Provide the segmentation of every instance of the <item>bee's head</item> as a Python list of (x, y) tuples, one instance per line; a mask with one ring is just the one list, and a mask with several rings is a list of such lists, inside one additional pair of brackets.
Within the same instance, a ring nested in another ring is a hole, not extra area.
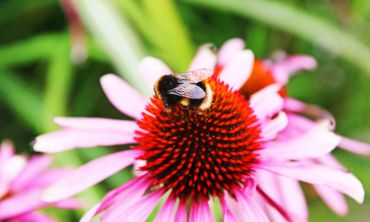
[(175, 76), (171, 75), (163, 75), (158, 81), (156, 87), (157, 95), (159, 91), (161, 93), (165, 93), (169, 90), (173, 89), (179, 84), (177, 78)]
[(180, 101), (181, 97), (174, 95), (172, 95), (168, 94), (168, 91), (177, 87), (179, 83), (177, 78), (173, 75), (165, 75), (161, 77), (157, 82), (154, 89), (157, 96), (159, 96), (162, 101), (163, 101), (163, 104), (167, 110), (170, 106)]

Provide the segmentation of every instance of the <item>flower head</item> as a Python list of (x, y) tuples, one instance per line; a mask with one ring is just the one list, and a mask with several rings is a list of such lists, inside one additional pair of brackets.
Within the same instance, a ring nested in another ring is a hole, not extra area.
[(48, 169), (48, 167), (51, 162), (51, 158), (45, 155), (32, 157), (28, 161), (25, 157), (14, 154), (13, 145), (8, 141), (4, 141), (0, 146), (0, 221), (7, 221), (11, 222), (22, 221), (54, 221), (47, 216), (37, 212), (38, 209), (47, 207), (68, 208), (75, 208), (81, 206), (78, 201), (71, 199), (60, 200), (60, 201), (50, 203), (41, 200), (42, 194), (48, 186), (57, 180), (61, 176), (68, 172), (62, 169)]
[[(284, 130), (280, 131), (274, 141), (285, 141), (303, 135), (316, 127), (322, 126), (326, 132), (332, 132), (335, 128), (335, 121), (333, 116), (327, 111), (317, 106), (305, 103), (291, 98), (285, 89), (290, 77), (303, 70), (313, 70), (317, 64), (314, 58), (304, 55), (295, 55), (281, 58), (277, 62), (270, 59), (264, 60), (256, 60), (254, 63), (252, 73), (250, 77), (243, 85), (239, 91), (247, 98), (254, 93), (269, 85), (278, 84), (282, 86), (279, 94), (284, 98), (284, 110), (287, 114), (288, 119), (288, 123)], [(263, 173), (259, 175), (267, 182), (261, 184), (262, 187), (270, 187), (271, 182), (276, 183), (275, 187), (266, 190), (266, 192), (275, 199), (279, 203), (289, 209), (296, 209), (296, 214), (307, 216), (307, 208), (302, 191), (297, 181), (286, 182), (286, 179), (280, 177), (272, 174)], [(343, 194), (334, 189), (330, 186), (313, 185), (314, 189), (327, 205), (337, 214), (343, 216), (348, 212), (348, 207)], [(370, 145), (365, 143), (350, 139), (343, 136), (336, 135), (339, 139), (337, 146), (340, 148), (350, 152), (362, 155), (370, 155)], [(314, 156), (300, 161), (305, 164), (314, 164), (328, 168), (333, 168), (344, 171), (348, 171), (343, 165), (338, 162), (332, 154)], [(287, 190), (296, 190), (296, 197), (288, 195), (281, 197)], [(235, 48), (233, 41), (239, 40), (231, 40), (223, 46), (226, 48)], [(317, 146), (318, 150), (323, 147)]]
[[(55, 122), (62, 126), (61, 130), (40, 136), (36, 139), (35, 150), (47, 152), (55, 152), (79, 147), (83, 148), (100, 145), (134, 144), (131, 150), (120, 151), (91, 161), (60, 180), (47, 191), (44, 198), (51, 201), (69, 197), (91, 186), (133, 164), (137, 166), (137, 176), (129, 182), (108, 193), (103, 200), (88, 212), (81, 221), (89, 221), (96, 215), (102, 213), (103, 221), (144, 221), (158, 204), (161, 198), (165, 199), (163, 206), (156, 217), (155, 221), (214, 221), (210, 208), (218, 197), (222, 207), (224, 221), (267, 221), (269, 212), (262, 207), (266, 205), (275, 213), (289, 221), (303, 221), (308, 218), (304, 215), (297, 215), (280, 202), (276, 201), (268, 191), (274, 189), (274, 183), (266, 183), (262, 174), (274, 175), (294, 184), (298, 180), (320, 185), (329, 186), (338, 191), (349, 195), (361, 203), (364, 193), (361, 183), (350, 173), (334, 168), (327, 168), (305, 160), (326, 155), (337, 146), (341, 138), (319, 125), (283, 141), (277, 140), (279, 134), (287, 127), (288, 117), (284, 110), (284, 98), (279, 93), (282, 88), (280, 84), (269, 84), (245, 96), (239, 90), (251, 76), (254, 61), (252, 51), (244, 49), (243, 41), (233, 39), (228, 45), (222, 48), (218, 56), (206, 45), (200, 48), (189, 69), (194, 70), (202, 68), (214, 69), (214, 75), (208, 81), (213, 93), (212, 105), (207, 109), (200, 111), (188, 109), (181, 103), (173, 105), (170, 110), (166, 109), (161, 99), (155, 95), (151, 98), (144, 98), (118, 77), (111, 74), (103, 76), (101, 82), (106, 95), (117, 109), (138, 120), (134, 121), (96, 118), (56, 118)], [(151, 88), (160, 77), (171, 72), (167, 66), (155, 58), (145, 58), (139, 68)]]

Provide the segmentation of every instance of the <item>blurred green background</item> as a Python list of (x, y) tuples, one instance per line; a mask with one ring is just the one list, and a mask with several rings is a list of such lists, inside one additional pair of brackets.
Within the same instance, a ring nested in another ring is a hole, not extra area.
[[(198, 45), (210, 42), (218, 46), (230, 38), (237, 37), (244, 39), (258, 58), (266, 58), (276, 51), (282, 50), (288, 53), (302, 53), (311, 55), (319, 61), (317, 71), (296, 76), (290, 83), (288, 90), (291, 95), (304, 101), (321, 105), (332, 112), (337, 120), (337, 133), (370, 142), (370, 0), (281, 0), (277, 1), (261, 0), (94, 0), (5, 0), (0, 3), (0, 139), (8, 138), (14, 141), (19, 152), (32, 153), (30, 143), (38, 134), (57, 129), (50, 120), (55, 115), (125, 118), (108, 103), (99, 85), (99, 77), (108, 72), (119, 74), (143, 93), (149, 94), (137, 71), (137, 64), (146, 54), (162, 58), (177, 72), (185, 71)], [(350, 199), (350, 214), (344, 218), (337, 218), (309, 189), (310, 221), (370, 221), (370, 158), (358, 156), (335, 150), (335, 154), (363, 183), (367, 194), (365, 204), (359, 205)], [(59, 165), (76, 165), (111, 151), (107, 147), (94, 149), (73, 151), (57, 155), (56, 159)], [(105, 191), (129, 179), (130, 175), (128, 170), (85, 193), (84, 197), (90, 199), (90, 204), (100, 199)], [(64, 212), (51, 212), (65, 218), (60, 221), (74, 221), (67, 216), (79, 216)]]

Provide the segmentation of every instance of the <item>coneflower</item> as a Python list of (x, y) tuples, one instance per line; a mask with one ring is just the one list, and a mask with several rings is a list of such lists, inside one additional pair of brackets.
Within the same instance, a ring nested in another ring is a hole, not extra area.
[(60, 177), (67, 174), (68, 170), (59, 168), (49, 169), (49, 166), (52, 160), (51, 157), (44, 155), (38, 155), (34, 156), (29, 159), (23, 156), (15, 155), (12, 143), (9, 141), (5, 141), (0, 144), (0, 221), (15, 222), (30, 222), (35, 221), (40, 222), (55, 221), (51, 218), (37, 210), (48, 207), (73, 209), (81, 206), (80, 202), (73, 199), (64, 199), (54, 202), (46, 202), (41, 199), (42, 195), (46, 188), (56, 181)]
[[(279, 94), (281, 87), (277, 85), (270, 85), (256, 92), (247, 99), (238, 90), (247, 80), (251, 73), (254, 56), (250, 50), (241, 50), (231, 54), (228, 61), (217, 74), (207, 80), (211, 87), (213, 94), (212, 104), (208, 109), (201, 111), (188, 109), (179, 103), (172, 106), (170, 112), (164, 105), (162, 100), (156, 95), (149, 99), (143, 97), (117, 76), (109, 74), (102, 77), (101, 82), (106, 95), (115, 107), (127, 115), (133, 117), (137, 121), (103, 119), (99, 118), (56, 118), (55, 122), (62, 126), (61, 130), (37, 137), (34, 148), (39, 151), (54, 152), (80, 147), (103, 145), (134, 144), (131, 150), (125, 150), (96, 159), (82, 166), (50, 187), (44, 196), (45, 200), (54, 201), (71, 196), (97, 183), (131, 165), (140, 163), (137, 176), (127, 183), (108, 193), (105, 198), (87, 213), (81, 221), (89, 221), (100, 213), (103, 221), (113, 222), (124, 221), (145, 221), (162, 198), (164, 202), (154, 221), (215, 221), (210, 209), (217, 198), (221, 204), (224, 221), (268, 221), (267, 211), (261, 207), (261, 201), (271, 207), (287, 221), (300, 220), (300, 215), (291, 215), (288, 210), (271, 198), (256, 176), (262, 171), (311, 183), (334, 187), (337, 191), (345, 193), (362, 203), (364, 197), (364, 193), (361, 183), (349, 173), (339, 169), (323, 168), (315, 164), (290, 161), (293, 155), (298, 160), (327, 154), (339, 144), (340, 137), (325, 129), (318, 127), (281, 143), (275, 143), (274, 138), (287, 126), (287, 117), (283, 110), (283, 99)], [(154, 87), (156, 81), (163, 75), (172, 72), (160, 61), (153, 58), (145, 58), (139, 67), (141, 71), (148, 81), (149, 87)], [(217, 59), (215, 54), (206, 46), (200, 49), (189, 70), (203, 68), (214, 69)], [(306, 146), (317, 147), (321, 149), (306, 150)], [(276, 149), (280, 149), (282, 155), (275, 155)]]

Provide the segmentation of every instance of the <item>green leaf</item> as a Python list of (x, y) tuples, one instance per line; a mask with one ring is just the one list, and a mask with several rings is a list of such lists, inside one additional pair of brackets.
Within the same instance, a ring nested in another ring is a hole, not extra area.
[(177, 71), (185, 71), (187, 68), (192, 58), (194, 52), (194, 48), (187, 29), (185, 25), (182, 21), (175, 4), (173, 0), (154, 1), (146, 0), (140, 4), (136, 1), (131, 0), (125, 1), (115, 0), (115, 3), (122, 9), (123, 13), (128, 19), (138, 30), (144, 38), (150, 45), (153, 49), (153, 54), (159, 57)]
[(85, 24), (90, 30), (117, 69), (119, 74), (123, 76), (129, 83), (145, 94), (150, 95), (150, 89), (148, 89), (143, 79), (138, 72), (138, 65), (144, 54), (144, 50), (139, 39), (131, 28), (124, 19), (120, 17), (115, 7), (110, 1), (90, 0), (78, 0), (76, 2), (77, 8)]
[(169, 63), (177, 71), (185, 72), (192, 58), (194, 52), (191, 40), (188, 32), (178, 13), (174, 0), (163, 0), (159, 1), (147, 0), (143, 0), (143, 4), (149, 24), (152, 25), (152, 30), (156, 37), (158, 49), (161, 53), (161, 57)]
[(50, 53), (49, 63), (48, 69), (46, 77), (46, 86), (44, 96), (44, 111), (42, 116), (44, 121), (43, 122), (44, 128), (46, 132), (55, 129), (57, 129), (56, 125), (51, 121), (54, 116), (61, 116), (66, 115), (67, 106), (68, 102), (68, 97), (73, 76), (72, 64), (70, 58), (70, 45), (66, 38), (60, 38), (59, 42), (58, 40), (52, 47), (54, 51)]
[(42, 125), (40, 124), (42, 119), (41, 112), (42, 114), (42, 102), (40, 96), (37, 91), (30, 87), (25, 81), (18, 77), (15, 73), (8, 71), (0, 70), (0, 98), (2, 102), (6, 103), (13, 112), (17, 115), (28, 125), (36, 132), (42, 132)]
[(342, 30), (335, 25), (316, 16), (310, 14), (302, 9), (277, 1), (261, 0), (183, 0), (192, 4), (215, 9), (254, 19), (267, 24), (281, 29), (294, 34), (314, 44), (318, 45), (334, 54), (343, 58), (359, 67), (370, 75), (370, 64), (369, 60), (370, 56), (370, 50), (368, 46), (361, 42), (354, 36), (348, 32)]
[(27, 40), (16, 42), (15, 43), (0, 47), (0, 68), (15, 66), (21, 64), (36, 62), (40, 60), (48, 57), (53, 50), (53, 46), (60, 40), (60, 34), (45, 34), (47, 35), (42, 35), (31, 38)]
[(58, 4), (58, 0), (44, 0), (40, 1), (26, 0), (14, 0), (10, 1), (3, 1), (1, 2), (0, 11), (0, 24), (3, 23), (10, 21), (14, 19), (18, 16), (24, 13), (28, 13), (31, 11), (37, 11), (48, 7), (51, 5)]

